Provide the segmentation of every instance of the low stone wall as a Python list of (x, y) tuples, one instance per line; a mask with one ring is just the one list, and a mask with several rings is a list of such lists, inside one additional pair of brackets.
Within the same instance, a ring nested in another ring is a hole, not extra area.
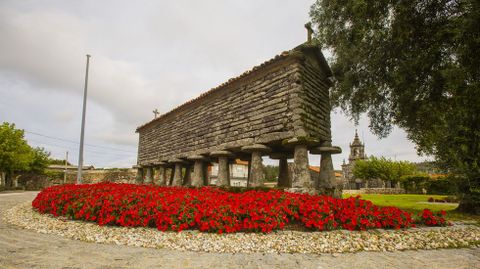
[[(87, 184), (103, 182), (110, 181), (108, 182), (125, 183), (135, 183), (136, 169), (113, 169), (111, 170), (85, 170), (82, 175), (83, 183)], [(39, 190), (54, 185), (64, 184), (64, 177), (63, 172), (54, 172), (50, 176), (44, 175), (40, 175), (28, 173), (23, 173), (18, 175), (18, 186), (22, 187), (26, 190)], [(66, 184), (73, 184), (76, 182), (77, 172), (72, 170), (67, 172)]]
[(400, 188), (362, 188), (358, 190), (343, 190), (342, 194), (404, 194), (405, 192), (405, 190)]

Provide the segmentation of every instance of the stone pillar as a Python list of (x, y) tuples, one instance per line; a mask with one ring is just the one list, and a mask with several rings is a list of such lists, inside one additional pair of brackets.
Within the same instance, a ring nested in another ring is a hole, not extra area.
[(157, 170), (157, 174), (158, 180), (157, 178), (156, 184), (160, 186), (166, 186), (167, 182), (166, 181), (166, 167), (161, 165), (160, 165)]
[(291, 181), (293, 186), (285, 191), (303, 193), (316, 194), (315, 184), (311, 175), (309, 167), (308, 154), (308, 148), (321, 143), (318, 139), (311, 137), (305, 137), (296, 137), (286, 140), (282, 141), (282, 145), (288, 149), (293, 149), (294, 161)]
[(288, 158), (293, 158), (293, 154), (288, 152), (273, 152), (268, 156), (272, 159), (278, 159), (279, 161), (279, 173), (277, 186), (280, 187), (287, 188), (291, 188), (292, 186), (291, 177), (290, 179), (288, 168)]
[(249, 162), (250, 166), (249, 174), (248, 185), (253, 187), (262, 186), (264, 185), (265, 176), (264, 171), (262, 156), (266, 153), (272, 150), (270, 148), (262, 144), (255, 144), (251, 145), (242, 147), (242, 151), (251, 153), (251, 161)]
[(175, 165), (173, 175), (173, 179), (172, 186), (181, 186), (182, 184), (182, 167), (181, 163), (175, 163)]
[(150, 166), (146, 168), (146, 173), (144, 183), (147, 184), (151, 184), (153, 181), (153, 168), (154, 167)]
[(185, 165), (185, 172), (183, 180), (183, 185), (186, 186), (191, 186), (192, 182), (191, 175), (191, 166), (189, 165)]
[(248, 160), (247, 175), (247, 187), (250, 187), (251, 185), (251, 159)]
[(205, 166), (204, 171), (203, 169), (204, 173), (204, 178), (203, 176), (204, 181), (204, 185), (207, 186), (211, 183), (210, 182), (208, 171), (208, 166), (210, 165), (212, 165), (208, 162), (204, 164)]
[(319, 190), (319, 193), (337, 198), (341, 198), (341, 186), (336, 184), (335, 174), (331, 155), (341, 153), (341, 149), (338, 147), (333, 147), (329, 141), (323, 143), (320, 147), (313, 148), (311, 151), (314, 154), (321, 154), (320, 167), (319, 180), (317, 183), (316, 189)]
[(197, 187), (201, 187), (208, 184), (208, 181), (206, 184), (206, 177), (205, 179), (206, 173), (207, 171), (205, 162), (206, 158), (204, 156), (200, 155), (195, 155), (188, 157), (188, 159), (194, 161), (194, 167), (192, 179), (192, 186)]
[(175, 171), (174, 172), (174, 167), (171, 167), (170, 170), (170, 177), (168, 182), (168, 186), (173, 186), (173, 182)]
[(187, 164), (189, 164), (187, 162), (183, 160), (178, 158), (174, 158), (174, 159), (169, 160), (169, 164), (170, 163), (174, 164), (174, 168), (172, 182), (172, 186), (181, 186), (183, 185), (183, 181), (182, 168)]
[(279, 161), (279, 172), (278, 183), (278, 187), (291, 187), (292, 185), (291, 181), (289, 177), (288, 168), (288, 163), (287, 158), (281, 158)]
[(300, 145), (302, 144), (294, 146), (294, 164), (292, 178), (292, 187), (295, 191), (311, 193), (311, 194), (315, 193), (315, 188), (314, 183), (310, 174), (309, 167), (308, 154), (308, 150), (307, 145)]
[(143, 182), (143, 175), (144, 177), (143, 168), (140, 166), (135, 167), (137, 168), (136, 178), (135, 183), (138, 184), (142, 184)]
[(220, 151), (217, 151), (210, 153), (210, 156), (217, 158), (218, 158), (218, 171), (217, 186), (230, 186), (230, 175), (229, 162), (229, 158), (233, 158), (233, 154), (230, 151), (224, 150)]

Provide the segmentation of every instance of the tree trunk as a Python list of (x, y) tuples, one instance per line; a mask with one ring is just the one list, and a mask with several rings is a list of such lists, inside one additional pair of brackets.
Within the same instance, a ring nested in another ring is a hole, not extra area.
[(10, 189), (12, 188), (12, 184), (13, 172), (11, 171), (7, 171), (5, 174), (5, 189)]
[(467, 213), (471, 214), (480, 215), (480, 194), (478, 193), (467, 192), (460, 195), (460, 202), (458, 208), (455, 210), (463, 213)]

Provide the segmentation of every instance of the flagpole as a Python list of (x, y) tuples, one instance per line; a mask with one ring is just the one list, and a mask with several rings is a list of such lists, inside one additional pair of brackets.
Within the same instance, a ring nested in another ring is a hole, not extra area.
[(81, 129), (80, 142), (79, 155), (78, 166), (77, 179), (76, 184), (81, 184), (83, 183), (82, 179), (83, 159), (84, 134), (85, 126), (85, 117), (86, 111), (87, 93), (88, 79), (89, 65), (89, 60), (91, 56), (91, 55), (87, 54), (86, 71), (85, 77), (84, 92), (83, 103), (82, 122)]

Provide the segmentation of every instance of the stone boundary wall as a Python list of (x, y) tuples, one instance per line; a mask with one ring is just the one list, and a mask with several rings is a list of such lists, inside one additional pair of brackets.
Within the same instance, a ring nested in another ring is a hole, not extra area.
[[(136, 169), (128, 169), (128, 171), (122, 170), (89, 170), (83, 171), (82, 177), (85, 184), (97, 183), (106, 181), (120, 183), (135, 183)], [(50, 186), (63, 184), (64, 177), (63, 176), (63, 172), (58, 172), (58, 176), (52, 179), (45, 175), (29, 174), (30, 173), (23, 174), (18, 175), (18, 185), (26, 190), (40, 190)], [(77, 176), (77, 171), (72, 170), (67, 172), (67, 184), (75, 184)]]
[(405, 194), (405, 190), (400, 188), (362, 188), (359, 190), (343, 190), (342, 194)]

